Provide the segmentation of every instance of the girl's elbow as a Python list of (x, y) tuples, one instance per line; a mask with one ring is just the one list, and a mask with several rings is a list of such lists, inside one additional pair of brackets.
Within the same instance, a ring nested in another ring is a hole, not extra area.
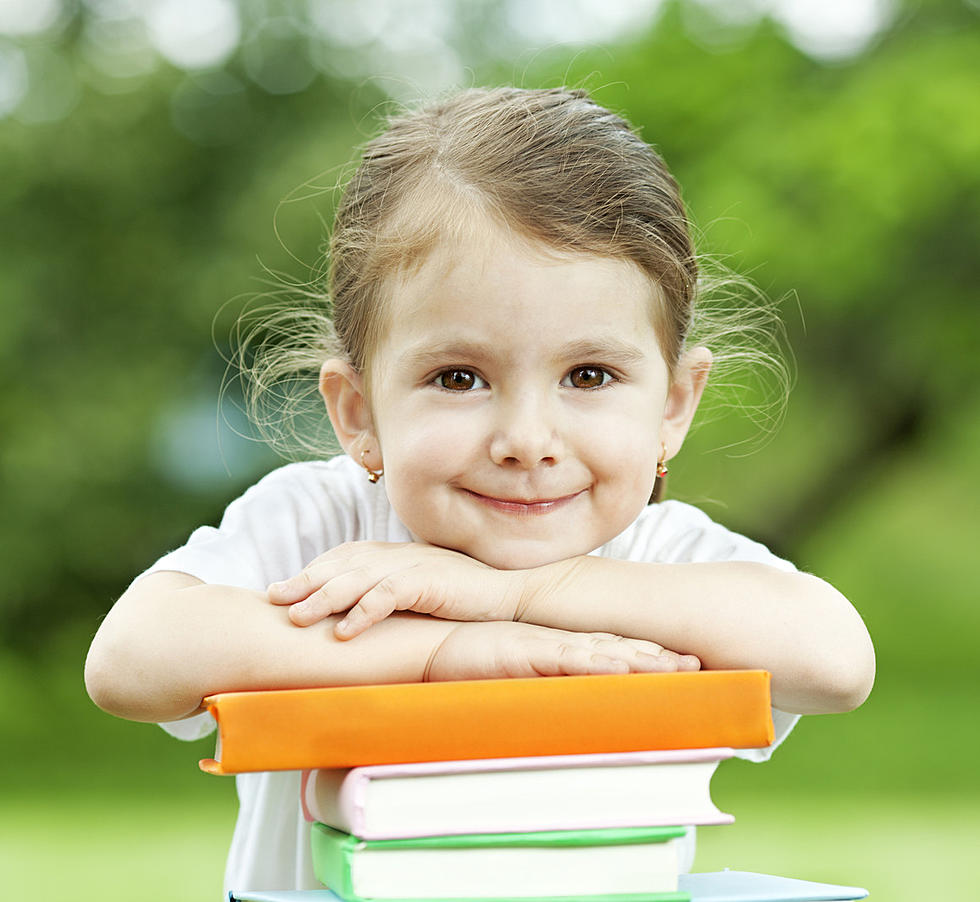
[(114, 716), (129, 720), (144, 722), (160, 722), (178, 719), (192, 712), (198, 705), (180, 702), (162, 688), (166, 682), (154, 675), (146, 659), (128, 645), (114, 642), (108, 637), (98, 635), (89, 650), (84, 669), (84, 680), (87, 693), (96, 706)]
[(875, 681), (876, 665), (874, 649), (869, 636), (865, 633), (865, 640), (855, 654), (852, 655), (847, 665), (842, 666), (837, 688), (834, 713), (841, 713), (854, 710), (862, 705), (870, 695)]
[(796, 690), (785, 693), (786, 701), (785, 707), (774, 699), (776, 706), (793, 713), (815, 714), (845, 713), (860, 707), (870, 695), (875, 679), (875, 657), (870, 638), (865, 634), (863, 638), (837, 650), (837, 654), (825, 654), (811, 661), (810, 666), (797, 671), (795, 680)]
[(808, 577), (812, 587), (818, 591), (821, 603), (813, 608), (820, 611), (819, 622), (812, 625), (815, 631), (823, 629), (822, 638), (813, 652), (814, 656), (810, 677), (820, 699), (821, 713), (844, 713), (860, 707), (871, 693), (875, 678), (876, 665), (874, 647), (865, 623), (850, 602), (834, 588), (814, 577)]
[(84, 682), (87, 693), (96, 706), (108, 713), (121, 717), (128, 718), (131, 705), (128, 695), (128, 682), (124, 676), (126, 669), (120, 660), (120, 656), (109, 647), (110, 643), (98, 635), (89, 650), (84, 667)]

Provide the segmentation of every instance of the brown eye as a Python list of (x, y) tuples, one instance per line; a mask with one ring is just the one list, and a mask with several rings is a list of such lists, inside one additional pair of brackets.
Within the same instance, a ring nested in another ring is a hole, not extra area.
[(585, 366), (573, 369), (566, 378), (567, 384), (574, 388), (585, 389), (592, 389), (601, 387), (611, 380), (611, 376), (604, 370), (598, 367)]
[(478, 387), (482, 384), (483, 380), (471, 371), (463, 369), (453, 369), (442, 372), (437, 376), (436, 381), (439, 386), (450, 391), (465, 392)]

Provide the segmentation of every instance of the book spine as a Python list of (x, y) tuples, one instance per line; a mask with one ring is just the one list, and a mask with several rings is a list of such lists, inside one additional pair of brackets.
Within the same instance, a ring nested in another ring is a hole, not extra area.
[(316, 769), (304, 771), (301, 784), (301, 799), (304, 818), (311, 822), (319, 821), (360, 837), (364, 836), (365, 800), (370, 777), (355, 769)]
[[(403, 848), (437, 847), (445, 845), (437, 840), (366, 843), (321, 824), (314, 824), (311, 838), (314, 873), (317, 879), (345, 902), (691, 902), (691, 895), (683, 890), (642, 893), (597, 893), (569, 896), (498, 896), (464, 897), (455, 895), (437, 900), (429, 900), (419, 897), (402, 898), (366, 899), (356, 893), (353, 884), (353, 858), (358, 850), (372, 847)], [(641, 831), (646, 837), (635, 836), (636, 842), (675, 843), (678, 834), (684, 832), (684, 827), (660, 831), (660, 836), (654, 836), (651, 831)], [(589, 831), (573, 840), (570, 845), (585, 845), (589, 839), (602, 839), (605, 831)], [(496, 844), (497, 837), (471, 837), (467, 839), (480, 841), (486, 839)], [(521, 844), (519, 837), (514, 837), (516, 844)]]
[(353, 769), (342, 783), (338, 799), (339, 814), (343, 815), (345, 822), (350, 825), (349, 832), (362, 837), (367, 832), (366, 827), (367, 799), (372, 778), (368, 775)]
[(324, 848), (339, 846), (349, 849), (370, 849), (387, 850), (410, 849), (423, 850), (497, 848), (549, 848), (646, 845), (666, 843), (686, 835), (687, 827), (677, 825), (651, 827), (611, 828), (594, 828), (582, 830), (533, 831), (505, 834), (501, 833), (485, 834), (446, 835), (378, 840), (364, 840), (317, 821), (313, 826), (313, 835), (324, 842)]
[(315, 824), (311, 834), (311, 844), (314, 872), (317, 880), (343, 899), (349, 902), (361, 902), (354, 891), (352, 872), (353, 857), (359, 841), (354, 837), (338, 831), (319, 829)]
[(702, 673), (642, 674), (366, 686), (224, 694), (204, 700), (218, 720), (222, 756), (202, 762), (202, 768), (214, 774), (445, 760), (719, 747), (753, 748), (769, 745), (774, 737), (769, 704), (769, 675), (761, 671), (711, 671)]

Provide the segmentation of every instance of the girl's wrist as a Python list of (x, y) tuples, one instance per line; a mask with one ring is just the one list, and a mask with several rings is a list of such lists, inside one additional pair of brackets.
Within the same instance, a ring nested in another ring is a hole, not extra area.
[(521, 613), (526, 603), (530, 570), (515, 569), (513, 570), (495, 570), (495, 578), (490, 584), (493, 595), (493, 600), (490, 610), (494, 612), (487, 620), (518, 621), (522, 620)]
[(515, 577), (513, 589), (515, 595), (513, 620), (521, 622), (543, 625), (548, 625), (550, 621), (547, 611), (552, 608), (568, 584), (585, 564), (586, 555), (557, 561), (534, 568), (524, 570), (510, 571)]

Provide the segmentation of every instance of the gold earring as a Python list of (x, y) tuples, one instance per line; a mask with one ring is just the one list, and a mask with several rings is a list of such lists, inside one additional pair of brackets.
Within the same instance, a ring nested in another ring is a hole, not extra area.
[(365, 460), (367, 449), (363, 449), (360, 454), (360, 465), (366, 470), (369, 481), (373, 484), (376, 484), (384, 473), (383, 468), (376, 470), (369, 467)]
[(661, 454), (657, 462), (656, 469), (656, 475), (659, 479), (665, 477), (669, 471), (665, 463), (666, 451), (665, 445), (662, 442), (662, 447)]

